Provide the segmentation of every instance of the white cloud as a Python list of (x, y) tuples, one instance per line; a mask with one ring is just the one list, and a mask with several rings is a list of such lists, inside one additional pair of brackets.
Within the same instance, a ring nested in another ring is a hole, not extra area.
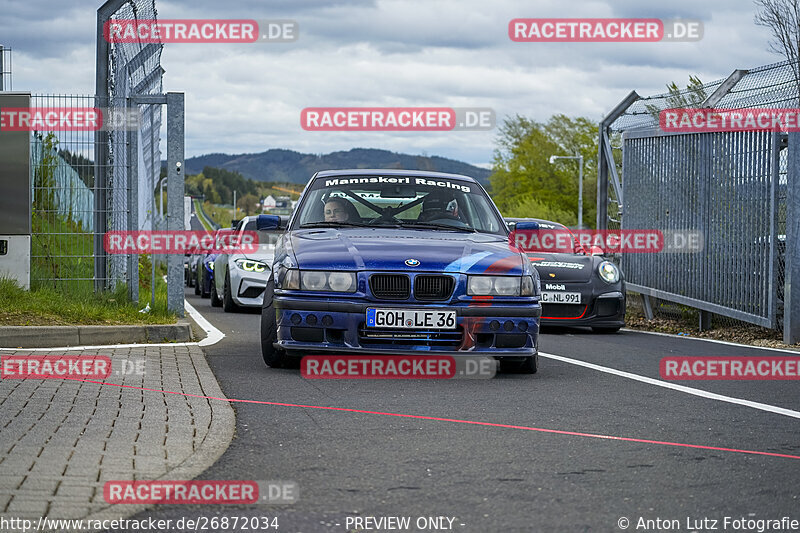
[[(300, 24), (300, 39), (286, 44), (214, 45), (168, 44), (164, 47), (165, 90), (186, 92), (186, 152), (189, 156), (212, 152), (259, 152), (276, 147), (315, 153), (369, 147), (450, 157), (484, 165), (490, 161), (497, 131), (432, 133), (306, 132), (299, 125), (301, 109), (316, 106), (417, 106), (492, 107), (499, 118), (518, 113), (543, 121), (556, 112), (599, 119), (633, 88), (642, 95), (661, 92), (670, 80), (684, 85), (690, 74), (709, 81), (727, 76), (731, 71), (781, 60), (767, 51), (768, 31), (753, 24), (754, 6), (750, 0), (680, 0), (658, 5), (631, 0), (542, 1), (420, 0), (386, 0), (355, 2), (293, 1), (264, 2), (253, 0), (220, 3), (216, 0), (157, 2), (159, 18), (292, 18)], [(62, 0), (46, 0), (29, 3), (0, 0), (0, 43), (14, 48), (14, 89), (42, 93), (94, 92), (94, 33), (97, 0), (66, 6)], [(696, 43), (516, 43), (507, 38), (508, 21), (519, 17), (678, 17), (703, 19), (705, 28), (704, 40)]]

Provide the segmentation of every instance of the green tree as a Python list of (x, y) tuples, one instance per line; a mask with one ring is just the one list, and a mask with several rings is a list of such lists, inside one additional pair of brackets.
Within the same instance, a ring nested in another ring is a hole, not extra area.
[(237, 206), (243, 210), (245, 215), (255, 214), (257, 210), (257, 206), (259, 199), (256, 195), (251, 193), (247, 193), (237, 200)]
[(578, 186), (578, 161), (563, 160), (550, 164), (550, 156), (562, 156), (583, 155), (584, 161), (584, 226), (591, 227), (595, 218), (596, 206), (596, 165), (598, 126), (588, 118), (582, 117), (572, 118), (560, 114), (552, 116), (545, 124), (518, 115), (506, 119), (501, 127), (493, 162), (493, 174), (489, 177), (492, 196), (501, 211), (508, 216), (513, 212), (515, 216), (548, 218), (574, 226), (577, 222)]
[(646, 104), (645, 107), (655, 120), (659, 120), (659, 113), (664, 109), (672, 109), (695, 108), (701, 107), (703, 102), (708, 98), (703, 82), (696, 76), (690, 76), (686, 89), (680, 89), (674, 81), (667, 84), (668, 94), (663, 107), (651, 104)]

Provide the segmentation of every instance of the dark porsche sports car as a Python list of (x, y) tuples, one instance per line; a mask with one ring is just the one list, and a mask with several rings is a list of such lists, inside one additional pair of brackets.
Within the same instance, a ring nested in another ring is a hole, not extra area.
[[(317, 172), (306, 187), (285, 232), (276, 245), (273, 272), (264, 297), (261, 331), (263, 360), (271, 367), (281, 367), (293, 356), (341, 353), (420, 355), (487, 355), (499, 358), (501, 370), (537, 371), (539, 318), (541, 313), (539, 277), (527, 257), (509, 246), (507, 226), (486, 192), (474, 178), (457, 175), (417, 171), (361, 169)], [(259, 229), (275, 229), (280, 223), (277, 216), (261, 215), (258, 220)]]
[[(539, 230), (533, 230), (543, 236), (547, 231), (568, 237), (566, 249), (558, 250), (566, 253), (551, 253), (529, 248), (524, 250), (541, 277), (542, 295), (542, 311), (541, 324), (549, 326), (589, 326), (597, 333), (614, 333), (623, 327), (626, 303), (625, 284), (622, 272), (615, 264), (593, 250), (584, 248), (565, 226), (555, 222), (530, 218), (508, 218), (509, 228), (513, 231), (521, 222), (537, 222)], [(546, 237), (538, 242), (546, 243)]]

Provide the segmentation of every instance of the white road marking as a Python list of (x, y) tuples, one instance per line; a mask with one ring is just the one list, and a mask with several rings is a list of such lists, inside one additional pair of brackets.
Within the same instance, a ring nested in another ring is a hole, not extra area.
[(619, 370), (553, 354), (540, 352), (540, 356), (570, 364), (581, 366), (602, 372), (649, 384), (713, 400), (739, 405), (794, 418), (800, 419), (800, 412), (767, 404), (752, 401), (718, 394), (677, 384)]
[(777, 351), (797, 355), (800, 351), (800, 347), (797, 349), (788, 349), (769, 347), (750, 345), (731, 342), (714, 339), (696, 337), (659, 332), (655, 332), (624, 328), (621, 331), (663, 336), (675, 338), (686, 339), (709, 342), (720, 344), (753, 349)]
[(198, 311), (187, 301), (185, 299), (185, 309), (195, 321), (205, 332), (207, 336), (197, 344), (202, 347), (215, 344), (224, 338), (225, 334), (223, 333), (212, 324)]

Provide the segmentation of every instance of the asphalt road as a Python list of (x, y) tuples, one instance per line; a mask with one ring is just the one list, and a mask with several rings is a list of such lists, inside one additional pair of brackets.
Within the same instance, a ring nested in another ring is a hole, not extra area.
[[(296, 407), (235, 403), (238, 433), (229, 449), (202, 479), (293, 480), (300, 485), (300, 501), (285, 506), (165, 506), (138, 516), (164, 518), (208, 516), (278, 516), (281, 531), (345, 531), (345, 517), (412, 517), (451, 517), (454, 531), (621, 531), (618, 520), (629, 519), (628, 531), (675, 530), (636, 527), (642, 519), (679, 520), (680, 531), (711, 530), (696, 527), (704, 518), (723, 532), (723, 517), (759, 519), (800, 518), (800, 460), (500, 427)], [(800, 419), (665, 388), (565, 362), (543, 358), (537, 375), (499, 375), (491, 380), (304, 380), (298, 370), (273, 370), (262, 364), (259, 345), (259, 313), (227, 314), (187, 291), (187, 299), (227, 337), (205, 351), (210, 365), (228, 398), (336, 407), (513, 425), (584, 433), (800, 455)], [(612, 336), (565, 330), (542, 334), (540, 351), (657, 379), (659, 359), (669, 355), (783, 355), (779, 352), (626, 331)], [(696, 381), (679, 383), (698, 389), (800, 411), (797, 382), (755, 381)]]

